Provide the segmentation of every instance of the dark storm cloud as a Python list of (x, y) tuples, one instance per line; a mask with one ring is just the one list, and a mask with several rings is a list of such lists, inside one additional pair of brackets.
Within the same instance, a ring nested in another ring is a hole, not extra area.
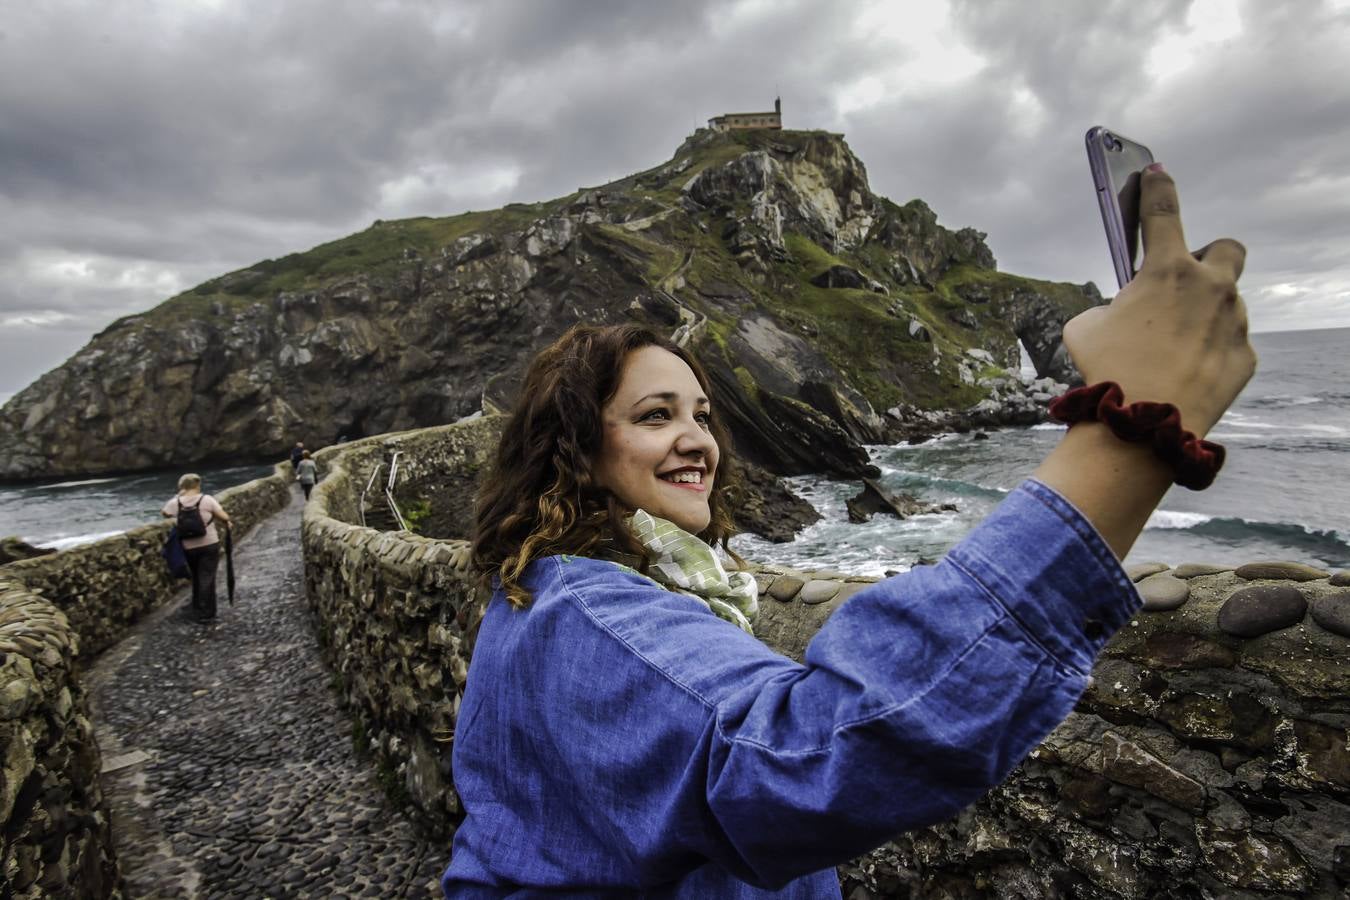
[[(1250, 4), (1242, 8), (1243, 29), (1224, 45), (1204, 46), (1183, 70), (1155, 86), (1145, 60), (1161, 39), (1190, 28), (1186, 3), (956, 3), (946, 30), (934, 3), (836, 5), (810, 2), (420, 2), (166, 2), (133, 6), (84, 3), (7, 4), (0, 47), (0, 399), (58, 363), (108, 322), (224, 271), (348, 234), (379, 218), (444, 214), (554, 197), (661, 163), (691, 130), (718, 112), (767, 107), (780, 91), (788, 125), (844, 130), (879, 191), (899, 201), (923, 196), (946, 224), (984, 229), (1004, 269), (1043, 277), (1104, 282), (1110, 272), (1082, 156), (1082, 131), (1099, 121), (1150, 142), (1178, 175), (1192, 237), (1231, 231), (1251, 244), (1257, 284), (1350, 284), (1338, 246), (1349, 228), (1344, 173), (1350, 170), (1350, 76), (1338, 50), (1350, 28), (1313, 4)], [(1286, 286), (1278, 296), (1288, 323), (1316, 324), (1328, 301)], [(966, 76), (944, 78), (945, 50), (974, 68)]]
[[(1343, 49), (1350, 32), (1347, 13), (1317, 4), (1241, 4), (1242, 31), (1216, 43), (1178, 47), (1186, 66), (1175, 74), (1155, 80), (1149, 54), (1169, 35), (1188, 30), (1188, 4), (1132, 2), (1053, 5), (1054, 16), (1028, 14), (1025, 4), (959, 3), (954, 10), (961, 32), (987, 64), (966, 89), (872, 109), (849, 124), (855, 148), (873, 163), (874, 188), (927, 197), (946, 221), (985, 229), (1003, 268), (1043, 277), (1096, 280), (1105, 292), (1114, 289), (1094, 202), (1089, 194), (1081, 140), (1088, 125), (1105, 124), (1148, 143), (1178, 179), (1189, 236), (1196, 245), (1223, 234), (1238, 236), (1251, 248), (1246, 288), (1257, 327), (1306, 327), (1323, 323), (1349, 325), (1350, 279), (1342, 248), (1350, 224), (1350, 72)], [(1323, 286), (1320, 297), (1294, 303), (1269, 288), (1293, 280)], [(877, 168), (877, 157), (907, 158), (905, 171)], [(1200, 14), (1193, 37), (1224, 27)]]

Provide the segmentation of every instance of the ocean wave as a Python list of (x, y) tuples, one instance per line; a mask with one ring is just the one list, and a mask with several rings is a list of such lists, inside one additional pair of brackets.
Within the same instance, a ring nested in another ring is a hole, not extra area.
[(1312, 394), (1275, 394), (1258, 397), (1244, 398), (1243, 403), (1248, 406), (1281, 408), (1280, 407), (1312, 405), (1322, 403), (1340, 404), (1350, 400), (1350, 393), (1335, 391), (1323, 391)]
[(1243, 429), (1253, 429), (1265, 431), (1282, 431), (1295, 435), (1301, 434), (1343, 437), (1350, 436), (1350, 428), (1320, 423), (1274, 423), (1255, 420), (1243, 415), (1229, 413), (1220, 422), (1218, 427), (1228, 426)]
[(1060, 431), (1067, 430), (1067, 425), (1055, 422), (1044, 422), (1030, 426), (1030, 430), (1036, 431), (1043, 430), (1053, 430)]
[(106, 478), (98, 478), (63, 482), (33, 486), (32, 490), (45, 490), (89, 485), (105, 483), (120, 480), (115, 477), (110, 477)]
[(1156, 510), (1148, 519), (1146, 527), (1156, 529), (1188, 529), (1212, 520), (1212, 516), (1199, 513), (1163, 510)]
[(1240, 545), (1258, 538), (1280, 546), (1296, 548), (1324, 560), (1331, 566), (1350, 566), (1350, 534), (1343, 534), (1335, 529), (1322, 529), (1294, 523), (1255, 521), (1237, 517), (1221, 517), (1189, 512), (1158, 510), (1149, 518), (1146, 528), (1162, 530), (1166, 529), (1185, 530), (1227, 544)]
[(24, 538), (25, 541), (37, 547), (60, 550), (95, 542), (124, 533), (124, 530), (118, 530), (50, 538)]

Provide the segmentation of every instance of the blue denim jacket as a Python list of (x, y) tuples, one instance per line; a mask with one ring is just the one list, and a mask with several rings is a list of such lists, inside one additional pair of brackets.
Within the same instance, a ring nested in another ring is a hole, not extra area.
[(668, 592), (607, 562), (571, 557), (538, 559), (526, 573), (534, 602), (521, 611), (494, 597), (481, 628), (460, 711), (453, 755), (455, 783), (468, 816), (456, 834), (443, 886), (448, 897), (839, 898), (835, 866), (883, 843), (899, 832), (946, 820), (997, 784), (1074, 708), (1101, 645), (1138, 610), (1138, 594), (1097, 532), (1067, 501), (1043, 484), (1028, 480), (940, 562), (875, 584), (844, 602), (807, 647), (804, 666), (777, 654), (686, 595)]

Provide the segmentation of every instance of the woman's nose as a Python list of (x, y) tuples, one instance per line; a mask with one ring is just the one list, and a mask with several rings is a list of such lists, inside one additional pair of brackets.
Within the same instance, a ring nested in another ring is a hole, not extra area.
[(691, 455), (708, 456), (715, 452), (716, 443), (710, 432), (699, 422), (691, 418), (682, 427), (675, 445), (676, 452), (682, 455)]

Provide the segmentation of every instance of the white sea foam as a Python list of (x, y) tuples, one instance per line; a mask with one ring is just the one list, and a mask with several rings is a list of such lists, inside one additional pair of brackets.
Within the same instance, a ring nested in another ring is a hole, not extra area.
[(1212, 520), (1213, 516), (1198, 513), (1178, 511), (1156, 510), (1150, 517), (1146, 525), (1147, 528), (1160, 529), (1185, 529), (1192, 528)]
[(62, 550), (72, 547), (96, 542), (112, 536), (123, 534), (122, 530), (110, 531), (42, 539), (24, 538), (27, 542), (39, 547)]
[(109, 478), (100, 478), (62, 482), (51, 484), (34, 486), (33, 490), (42, 490), (58, 488), (64, 488), (87, 485), (105, 483), (119, 480), (110, 476)]
[(1066, 430), (1068, 426), (1064, 424), (1053, 422), (1043, 422), (1031, 426), (1031, 430)]

